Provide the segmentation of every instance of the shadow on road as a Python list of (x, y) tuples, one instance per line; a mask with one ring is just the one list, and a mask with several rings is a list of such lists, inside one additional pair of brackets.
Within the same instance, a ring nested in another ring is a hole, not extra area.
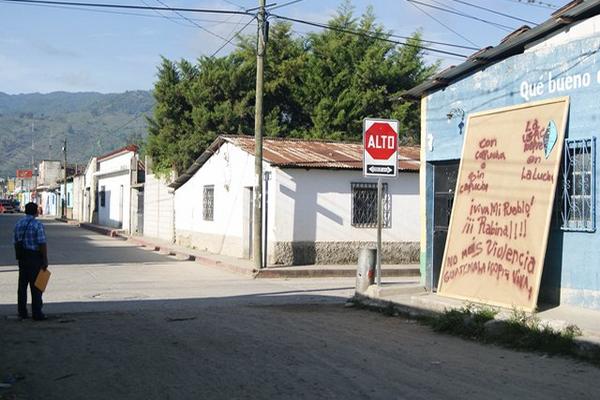
[[(15, 398), (74, 399), (245, 399), (499, 399), (598, 398), (600, 370), (562, 358), (546, 358), (466, 341), (456, 338), (432, 333), (428, 328), (402, 318), (391, 318), (367, 311), (345, 308), (341, 299), (302, 291), (290, 291), (217, 298), (178, 300), (119, 301), (48, 304), (48, 311), (70, 309), (74, 312), (41, 323), (1, 319), (0, 375), (10, 374), (22, 378), (12, 389)], [(106, 312), (97, 312), (100, 302), (106, 305)]]

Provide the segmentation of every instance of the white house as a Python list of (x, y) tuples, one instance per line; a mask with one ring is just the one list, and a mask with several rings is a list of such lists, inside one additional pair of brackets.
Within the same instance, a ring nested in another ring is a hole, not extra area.
[(42, 160), (39, 164), (38, 168), (39, 176), (37, 182), (36, 193), (37, 191), (37, 202), (42, 208), (43, 215), (50, 216), (60, 216), (61, 214), (60, 196), (58, 195), (59, 187), (57, 182), (63, 175), (61, 162), (57, 160)]
[(84, 192), (83, 197), (83, 207), (81, 219), (82, 222), (93, 223), (97, 223), (97, 179), (96, 174), (98, 165), (96, 157), (92, 157), (89, 161), (84, 172), (84, 179), (83, 188)]
[(85, 176), (83, 173), (79, 173), (73, 176), (73, 191), (72, 189), (73, 196), (72, 205), (73, 203), (72, 216), (73, 219), (79, 221), (83, 221), (84, 210), (85, 188)]
[(171, 177), (161, 177), (153, 173), (152, 168), (152, 163), (150, 157), (146, 157), (145, 163), (146, 169), (146, 174), (144, 186), (143, 225), (143, 236), (163, 240), (170, 242), (174, 242), (175, 238), (174, 203), (174, 190), (167, 185), (172, 181)]
[[(303, 140), (265, 138), (263, 144), (263, 169), (269, 178), (264, 185), (264, 201), (268, 263), (282, 265), (342, 263), (356, 263), (358, 249), (376, 241), (376, 179), (362, 177), (362, 144)], [(186, 172), (171, 184), (175, 191), (175, 229), (176, 243), (215, 253), (247, 258), (251, 257), (252, 241), (252, 208), (254, 177), (254, 138), (247, 136), (219, 136)], [(414, 147), (399, 147), (399, 177), (384, 180), (385, 203), (384, 208), (383, 255), (385, 263), (411, 263), (419, 261), (419, 149)]]
[(132, 212), (132, 205), (137, 205), (137, 192), (134, 188), (138, 182), (138, 172), (140, 168), (137, 153), (137, 146), (129, 145), (97, 158), (97, 171), (93, 174), (97, 181), (98, 195), (97, 205), (98, 215), (98, 224), (131, 232), (136, 230), (135, 217), (138, 211)]

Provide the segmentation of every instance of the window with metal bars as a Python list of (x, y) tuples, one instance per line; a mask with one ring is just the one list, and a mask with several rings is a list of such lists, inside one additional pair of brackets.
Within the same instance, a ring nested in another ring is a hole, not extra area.
[(203, 219), (206, 221), (214, 221), (214, 185), (208, 186), (203, 186)]
[[(351, 183), (352, 195), (352, 226), (359, 228), (377, 228), (377, 183)], [(388, 185), (383, 183), (382, 191), (383, 193), (383, 217), (382, 226), (385, 228), (391, 228), (391, 197), (388, 193)]]
[(101, 207), (105, 207), (106, 197), (105, 186), (101, 186), (101, 189), (99, 193), (100, 199), (100, 205)]
[(561, 229), (568, 231), (585, 231), (590, 232), (595, 231), (595, 160), (596, 148), (595, 137), (582, 139), (566, 139), (564, 149), (562, 183), (562, 209), (561, 214), (562, 224)]

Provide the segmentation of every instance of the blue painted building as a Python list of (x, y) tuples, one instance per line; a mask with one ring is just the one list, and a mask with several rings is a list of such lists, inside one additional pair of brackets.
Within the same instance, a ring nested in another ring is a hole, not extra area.
[(562, 165), (561, 180), (557, 186), (556, 198), (538, 304), (565, 304), (600, 309), (600, 235), (596, 221), (598, 176), (596, 139), (600, 134), (600, 0), (577, 0), (556, 11), (549, 20), (533, 28), (523, 27), (508, 36), (497, 46), (483, 49), (469, 57), (464, 63), (441, 72), (428, 81), (406, 92), (404, 97), (421, 100), (421, 193), (425, 194), (422, 200), (421, 271), (422, 281), (430, 290), (436, 290), (452, 206), (467, 119), (470, 113), (569, 95), (570, 105)]

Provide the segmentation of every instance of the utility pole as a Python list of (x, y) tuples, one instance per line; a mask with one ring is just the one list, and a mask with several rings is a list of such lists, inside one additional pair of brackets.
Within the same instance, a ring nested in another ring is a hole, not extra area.
[(62, 148), (64, 159), (64, 172), (63, 176), (64, 180), (63, 185), (64, 190), (63, 192), (62, 207), (61, 218), (66, 219), (67, 194), (67, 141), (66, 136), (63, 143), (63, 148)]
[(258, 26), (257, 45), (256, 93), (255, 104), (255, 180), (253, 210), (253, 257), (255, 269), (262, 269), (262, 254), (262, 198), (263, 184), (262, 180), (263, 170), (262, 166), (263, 156), (262, 148), (263, 130), (263, 90), (264, 68), (264, 60), (266, 49), (266, 41), (265, 0), (259, 0), (259, 5), (257, 17)]

